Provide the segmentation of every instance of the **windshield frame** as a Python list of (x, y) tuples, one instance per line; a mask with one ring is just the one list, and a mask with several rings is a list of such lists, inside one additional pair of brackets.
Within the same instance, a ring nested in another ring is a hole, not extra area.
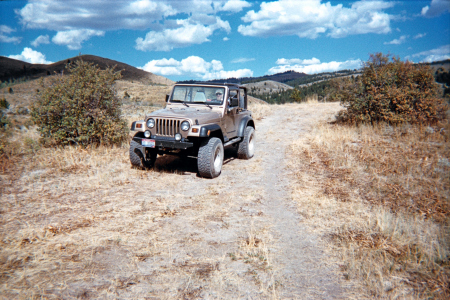
[[(197, 85), (175, 85), (172, 91), (169, 103), (180, 103), (192, 105), (219, 106), (223, 105), (226, 98), (227, 89), (223, 86)], [(216, 92), (222, 91), (222, 100), (217, 100), (219, 96), (216, 96)], [(199, 95), (196, 94), (200, 91)]]

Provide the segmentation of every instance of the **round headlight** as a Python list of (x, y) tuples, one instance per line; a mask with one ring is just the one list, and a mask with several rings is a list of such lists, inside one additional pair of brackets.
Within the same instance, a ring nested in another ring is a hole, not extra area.
[(149, 138), (151, 135), (150, 130), (149, 132), (148, 130), (144, 132), (144, 136), (147, 138)]
[(183, 136), (179, 133), (176, 133), (175, 136), (175, 140), (180, 141), (182, 137)]
[(155, 120), (151, 118), (152, 119), (148, 119), (147, 122), (147, 127), (149, 128), (153, 128), (155, 125)]
[(181, 128), (184, 132), (185, 131), (189, 130), (190, 126), (190, 123), (187, 121), (183, 121), (181, 124)]

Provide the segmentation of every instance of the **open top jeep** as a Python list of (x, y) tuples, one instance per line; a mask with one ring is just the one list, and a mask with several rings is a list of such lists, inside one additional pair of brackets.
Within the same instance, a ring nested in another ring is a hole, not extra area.
[(254, 154), (255, 125), (250, 112), (247, 108), (247, 91), (245, 87), (234, 84), (221, 84), (199, 83), (197, 84), (176, 84), (173, 88), (171, 94), (166, 96), (167, 104), (165, 108), (154, 112), (146, 116), (144, 120), (132, 122), (131, 131), (137, 131), (130, 144), (130, 160), (132, 165), (141, 168), (151, 168), (158, 155), (168, 154), (190, 156), (197, 157), (198, 174), (203, 177), (214, 178), (220, 175), (224, 157), (224, 147), (234, 145), (237, 149), (238, 158), (248, 159), (252, 158)]

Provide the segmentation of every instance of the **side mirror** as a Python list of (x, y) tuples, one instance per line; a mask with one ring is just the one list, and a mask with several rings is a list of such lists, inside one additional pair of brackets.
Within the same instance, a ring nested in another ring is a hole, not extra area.
[(170, 96), (171, 95), (167, 94), (166, 93), (165, 102), (168, 102), (170, 97)]

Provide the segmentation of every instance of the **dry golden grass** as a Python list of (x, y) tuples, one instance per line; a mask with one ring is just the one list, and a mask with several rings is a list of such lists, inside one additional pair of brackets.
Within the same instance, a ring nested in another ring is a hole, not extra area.
[[(142, 171), (131, 168), (128, 156), (128, 146), (83, 148), (78, 147), (50, 148), (38, 147), (32, 151), (27, 150), (26, 143), (37, 143), (38, 135), (35, 131), (15, 131), (9, 157), (3, 156), (0, 180), (1, 207), (0, 260), (0, 294), (7, 299), (127, 298), (156, 297), (164, 299), (193, 299), (204, 296), (230, 299), (244, 296), (250, 292), (267, 299), (276, 299), (276, 277), (270, 265), (271, 257), (269, 249), (272, 242), (270, 235), (258, 222), (258, 216), (251, 218), (255, 225), (242, 216), (236, 217), (243, 205), (248, 207), (259, 200), (261, 196), (256, 188), (232, 190), (221, 182), (231, 182), (236, 179), (225, 175), (210, 182), (197, 177), (195, 160), (182, 163), (169, 157), (163, 159), (152, 171)], [(248, 169), (249, 174), (259, 173), (260, 167), (256, 160)], [(241, 170), (240, 164), (231, 160), (227, 165), (228, 170)], [(227, 253), (237, 253), (234, 261)]]
[[(233, 199), (247, 199), (249, 203), (255, 200), (255, 191), (237, 195), (220, 185), (197, 191), (191, 195), (178, 193), (173, 187), (181, 183), (182, 178), (179, 174), (156, 171), (144, 172), (130, 168), (126, 147), (85, 149), (69, 147), (57, 149), (40, 149), (22, 170), (16, 169), (3, 173), (1, 182), (2, 202), (0, 272), (2, 279), (0, 289), (5, 298), (38, 298), (117, 297), (158, 296), (193, 299), (206, 292), (221, 295), (226, 298), (232, 298), (229, 293), (238, 295), (244, 293), (246, 285), (238, 273), (226, 267), (233, 260), (225, 254), (231, 252), (254, 254), (247, 263), (245, 254), (238, 262), (244, 277), (258, 285), (264, 284), (268, 294), (268, 284), (251, 279), (271, 271), (263, 269), (269, 256), (263, 240), (259, 237), (251, 240), (257, 229), (249, 228), (249, 239), (235, 240), (224, 239), (224, 245), (211, 240), (208, 233), (233, 226), (228, 213), (234, 205)], [(129, 290), (139, 282), (149, 290)], [(80, 285), (84, 282), (89, 282), (89, 286), (84, 289)], [(142, 189), (147, 184), (151, 184), (151, 189)], [(242, 237), (246, 234), (245, 225), (242, 229)], [(79, 291), (75, 295), (69, 291)]]
[(262, 119), (270, 114), (272, 109), (271, 110), (271, 106), (269, 104), (254, 102), (248, 105), (248, 109), (252, 112), (252, 116), (254, 120), (262, 120)]
[[(172, 86), (162, 85), (152, 85), (144, 83), (138, 82), (132, 82), (124, 80), (118, 80), (115, 85), (117, 92), (118, 97), (123, 98), (125, 104), (131, 104), (155, 106), (165, 106), (165, 100), (166, 94), (169, 94), (171, 92)], [(128, 97), (124, 97), (127, 93)]]
[[(342, 254), (342, 270), (346, 278), (363, 281), (368, 289), (366, 297), (446, 298), (450, 295), (449, 276), (450, 239), (448, 231), (450, 202), (449, 198), (450, 192), (450, 150), (448, 137), (437, 127), (433, 132), (428, 128), (405, 126), (395, 128), (381, 125), (376, 127), (361, 126), (357, 128), (327, 124), (322, 124), (305, 137), (294, 142), (291, 146), (293, 169), (296, 173), (296, 183), (292, 197), (297, 201), (300, 212), (311, 227), (335, 242), (334, 252)], [(448, 125), (442, 124), (443, 129), (448, 130)], [(309, 184), (313, 188), (305, 189)]]
[(318, 96), (317, 94), (312, 94), (314, 95), (307, 96), (304, 103), (307, 104), (315, 104), (319, 103)]

